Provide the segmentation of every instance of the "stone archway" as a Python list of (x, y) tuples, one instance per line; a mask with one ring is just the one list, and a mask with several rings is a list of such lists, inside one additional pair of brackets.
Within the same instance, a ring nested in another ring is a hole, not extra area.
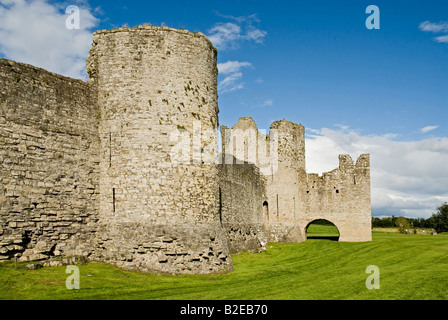
[(340, 236), (340, 232), (338, 227), (332, 222), (326, 219), (314, 219), (306, 224), (304, 230), (305, 240), (312, 239), (323, 239), (335, 241), (339, 241)]

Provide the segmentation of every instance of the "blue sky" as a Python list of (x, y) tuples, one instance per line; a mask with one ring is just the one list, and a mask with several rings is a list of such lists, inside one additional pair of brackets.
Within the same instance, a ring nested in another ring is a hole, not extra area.
[[(241, 26), (243, 34), (247, 23), (266, 33), (261, 42), (246, 40), (235, 41), (234, 47), (219, 49), (219, 62), (233, 61), (248, 62), (252, 66), (241, 69), (243, 75), (239, 82), (245, 88), (227, 92), (220, 92), (220, 123), (227, 125), (235, 123), (240, 116), (252, 115), (261, 128), (268, 129), (272, 120), (285, 118), (315, 128), (337, 124), (359, 129), (365, 134), (391, 133), (400, 134), (402, 139), (411, 139), (420, 134), (419, 128), (439, 125), (436, 133), (448, 136), (447, 127), (440, 124), (440, 120), (448, 116), (448, 44), (433, 41), (434, 34), (420, 31), (419, 24), (425, 21), (438, 22), (448, 20), (448, 3), (444, 1), (225, 1), (171, 1), (167, 2), (141, 1), (91, 1), (89, 6), (102, 8), (100, 28), (108, 29), (125, 25), (133, 26), (146, 22), (208, 33), (217, 23), (234, 23)], [(376, 4), (380, 10), (380, 30), (368, 30), (365, 26), (366, 15), (365, 10), (369, 4)], [(235, 18), (247, 19), (242, 23), (238, 23)], [(253, 14), (256, 18), (249, 21)]]
[[(252, 116), (260, 129), (268, 129), (273, 120), (286, 119), (306, 126), (307, 168), (310, 172), (328, 171), (338, 166), (337, 157), (338, 153), (349, 153), (355, 161), (359, 153), (370, 153), (372, 164), (372, 214), (378, 216), (395, 214), (413, 217), (429, 217), (437, 206), (448, 200), (448, 128), (445, 124), (448, 117), (448, 1), (322, 1), (100, 1), (0, 0), (0, 57), (28, 63), (72, 77), (82, 77), (93, 31), (148, 23), (203, 32), (218, 47), (220, 125), (232, 126), (241, 116)], [(65, 30), (65, 7), (76, 4), (81, 10), (81, 30)], [(367, 5), (376, 5), (380, 10), (380, 30), (370, 30), (365, 27)]]

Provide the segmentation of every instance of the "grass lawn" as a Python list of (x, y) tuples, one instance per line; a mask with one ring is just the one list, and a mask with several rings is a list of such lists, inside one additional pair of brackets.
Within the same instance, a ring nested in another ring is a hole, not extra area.
[(320, 238), (326, 237), (331, 238), (336, 238), (336, 241), (337, 240), (339, 236), (339, 232), (336, 226), (332, 225), (327, 225), (311, 224), (307, 229), (307, 239)]
[[(309, 299), (368, 299), (429, 299), (433, 300), (448, 299), (448, 236), (443, 234), (435, 236), (403, 235), (395, 233), (373, 232), (373, 241), (365, 243), (347, 243), (324, 240), (308, 240), (302, 243), (292, 244), (271, 243), (266, 251), (258, 254), (243, 253), (232, 255), (235, 270), (227, 274), (207, 275), (158, 275), (124, 271), (108, 264), (94, 263), (80, 265), (80, 290), (66, 290), (65, 282), (68, 275), (65, 271), (66, 267), (47, 267), (36, 270), (25, 270), (23, 263), (16, 266), (11, 262), (0, 264), (0, 299), (168, 299), (173, 300), (226, 299), (257, 300), (272, 299), (292, 300)], [(380, 271), (380, 289), (367, 290), (365, 282), (368, 276), (365, 271), (368, 265), (377, 265)]]

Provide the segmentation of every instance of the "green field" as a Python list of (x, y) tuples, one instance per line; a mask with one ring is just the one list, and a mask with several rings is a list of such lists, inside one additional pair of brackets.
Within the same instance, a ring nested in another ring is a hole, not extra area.
[[(25, 270), (23, 263), (15, 266), (13, 262), (0, 264), (0, 299), (178, 299), (183, 300), (214, 299), (280, 299), (284, 300), (309, 299), (397, 299), (401, 300), (414, 299), (428, 299), (435, 300), (448, 298), (448, 236), (443, 234), (435, 236), (405, 235), (395, 233), (373, 232), (373, 242), (363, 243), (347, 243), (325, 240), (311, 240), (296, 244), (286, 244), (274, 243), (268, 245), (267, 251), (258, 254), (244, 253), (232, 255), (235, 270), (227, 274), (207, 275), (156, 275), (125, 271), (107, 264), (91, 263), (80, 266), (80, 290), (68, 290), (65, 286), (66, 277), (65, 267), (47, 267), (36, 270)], [(365, 268), (370, 265), (377, 265), (380, 271), (380, 289), (367, 290), (365, 283), (368, 275)]]
[(332, 225), (311, 224), (307, 229), (307, 239), (320, 238), (329, 237), (327, 238), (334, 239), (339, 237), (339, 232), (336, 226)]

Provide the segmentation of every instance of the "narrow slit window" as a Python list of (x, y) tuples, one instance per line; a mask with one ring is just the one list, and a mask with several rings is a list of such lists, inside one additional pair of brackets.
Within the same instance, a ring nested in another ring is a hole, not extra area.
[(219, 189), (219, 205), (218, 209), (219, 215), (219, 220), (222, 227), (222, 221), (223, 223), (222, 218), (222, 192), (220, 187)]
[(116, 201), (115, 196), (115, 188), (113, 188), (112, 190), (112, 194), (113, 210), (114, 214), (116, 210), (115, 203), (115, 199)]
[(279, 197), (277, 193), (276, 198), (277, 202), (276, 200), (277, 203), (277, 217), (279, 217)]
[(111, 141), (112, 143), (111, 139), (112, 140), (111, 136), (111, 132), (109, 132), (109, 167), (111, 167), (112, 152), (111, 147), (112, 149)]

